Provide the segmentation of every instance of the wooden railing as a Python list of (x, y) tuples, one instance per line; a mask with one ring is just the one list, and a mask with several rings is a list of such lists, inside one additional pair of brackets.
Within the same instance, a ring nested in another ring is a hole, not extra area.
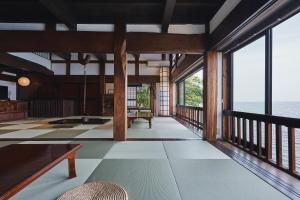
[[(226, 131), (224, 137), (224, 139), (265, 161), (270, 164), (300, 179), (300, 175), (296, 167), (296, 147), (295, 130), (300, 127), (300, 119), (266, 115), (232, 111), (224, 111), (224, 115), (226, 122)], [(283, 154), (283, 149), (287, 150), (287, 154)], [(286, 160), (286, 165), (283, 164), (283, 160)], [(271, 138), (274, 132), (275, 138)], [(286, 144), (282, 141), (287, 141), (287, 144)], [(288, 131), (282, 131), (286, 129)]]
[(191, 125), (198, 129), (203, 129), (203, 108), (201, 107), (186, 106), (180, 105), (176, 105), (176, 117), (183, 120), (187, 122)]

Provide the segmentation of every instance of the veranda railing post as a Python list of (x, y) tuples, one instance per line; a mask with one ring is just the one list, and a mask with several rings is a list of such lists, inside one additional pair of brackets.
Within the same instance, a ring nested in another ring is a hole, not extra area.
[(240, 145), (241, 145), (241, 128), (240, 119), (238, 116), (237, 121), (237, 133), (238, 139), (237, 144)]
[(276, 125), (276, 164), (280, 167), (282, 167), (282, 126), (280, 125)]
[(243, 119), (243, 148), (245, 149), (247, 146), (247, 126), (246, 119)]
[(261, 122), (259, 121), (257, 121), (257, 156), (260, 157), (262, 156), (261, 139), (262, 141), (261, 134)]
[(272, 124), (270, 123), (265, 123), (265, 150), (266, 158), (268, 161), (272, 159)]
[(236, 122), (235, 124), (236, 120), (235, 116), (232, 116), (232, 124), (231, 122), (232, 126), (232, 143), (235, 143), (236, 142), (236, 138), (235, 136), (236, 132), (235, 134), (236, 130)]
[(295, 159), (296, 158), (295, 151), (295, 129), (289, 127), (288, 130), (288, 147), (289, 163), (289, 171), (292, 173), (294, 173), (296, 168), (296, 164)]
[(249, 133), (250, 147), (250, 151), (253, 151), (254, 150), (253, 139), (254, 139), (253, 134), (253, 120), (249, 120)]

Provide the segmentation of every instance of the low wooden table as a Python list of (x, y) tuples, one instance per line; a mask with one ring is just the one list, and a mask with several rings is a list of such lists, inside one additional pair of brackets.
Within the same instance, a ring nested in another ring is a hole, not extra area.
[(76, 177), (75, 164), (75, 157), (76, 151), (82, 146), (79, 144), (13, 144), (0, 148), (0, 193), (0, 200), (5, 200), (10, 198), (25, 187), (48, 171), (56, 165), (65, 159), (68, 159), (69, 167), (69, 178)]
[(135, 113), (128, 113), (127, 117), (128, 119), (128, 128), (130, 128), (135, 119), (138, 119), (139, 118), (147, 120), (149, 123), (149, 128), (151, 128), (152, 124), (152, 120), (153, 116), (151, 112), (137, 112)]

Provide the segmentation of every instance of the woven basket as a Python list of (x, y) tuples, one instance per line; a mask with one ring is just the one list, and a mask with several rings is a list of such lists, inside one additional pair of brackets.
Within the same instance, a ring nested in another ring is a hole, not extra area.
[(121, 187), (116, 184), (107, 182), (103, 182), (99, 181), (100, 182), (91, 182), (75, 188), (65, 193), (60, 197), (56, 200), (128, 200), (128, 196), (126, 191)]

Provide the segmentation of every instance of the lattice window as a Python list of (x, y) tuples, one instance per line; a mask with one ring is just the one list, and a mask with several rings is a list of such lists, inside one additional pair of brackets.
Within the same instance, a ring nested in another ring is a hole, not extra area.
[(169, 68), (165, 67), (162, 67), (160, 70), (160, 115), (163, 116), (168, 116), (169, 114)]

